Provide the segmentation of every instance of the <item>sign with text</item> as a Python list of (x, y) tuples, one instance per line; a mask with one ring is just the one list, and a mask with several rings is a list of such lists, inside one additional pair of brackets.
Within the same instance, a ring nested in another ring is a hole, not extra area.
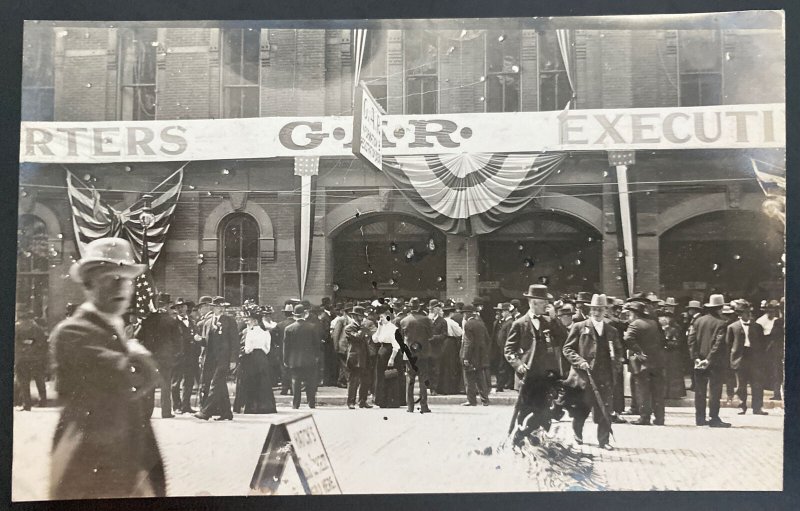
[(340, 488), (312, 414), (306, 414), (301, 416), (294, 416), (283, 421), (271, 424), (262, 452), (250, 483), (251, 495), (276, 495), (299, 494), (317, 495), (322, 494), (341, 494)]
[[(571, 151), (631, 151), (635, 150), (780, 148), (785, 146), (785, 104), (721, 105), (717, 106), (629, 109), (575, 110), (544, 112), (476, 113), (430, 115), (382, 115), (367, 92), (359, 103), (359, 121), (358, 154), (374, 164), (384, 156), (468, 153)], [(20, 161), (44, 163), (100, 163), (240, 159), (309, 156), (345, 157), (353, 154), (353, 117), (263, 117), (234, 119), (80, 122), (21, 122)]]
[(381, 107), (370, 93), (363, 81), (356, 87), (355, 101), (352, 149), (353, 154), (360, 157), (372, 165), (378, 170), (382, 170), (382, 120), (384, 113)]

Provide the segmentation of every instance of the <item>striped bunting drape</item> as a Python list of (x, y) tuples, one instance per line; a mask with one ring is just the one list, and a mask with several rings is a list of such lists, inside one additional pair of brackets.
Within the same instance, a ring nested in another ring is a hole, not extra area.
[[(67, 179), (68, 197), (72, 212), (73, 225), (79, 250), (82, 255), (87, 243), (105, 237), (121, 237), (130, 241), (138, 260), (142, 262), (143, 228), (139, 217), (144, 207), (144, 200), (140, 198), (134, 204), (122, 211), (117, 211), (104, 201), (97, 190), (87, 185), (67, 169)], [(146, 258), (151, 268), (160, 254), (170, 227), (171, 218), (180, 196), (184, 165), (148, 193), (153, 196), (151, 203), (151, 211), (155, 218), (155, 223), (147, 231), (148, 253)]]
[(566, 153), (460, 153), (462, 154), (384, 157), (383, 171), (393, 182), (396, 187), (412, 204), (418, 212), (443, 231), (454, 234), (485, 234), (498, 228), (510, 216), (529, 204), (541, 191), (544, 184), (566, 159)]

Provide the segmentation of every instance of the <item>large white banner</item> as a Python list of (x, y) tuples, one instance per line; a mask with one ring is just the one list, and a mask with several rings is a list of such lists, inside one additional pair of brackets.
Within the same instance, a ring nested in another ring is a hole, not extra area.
[[(674, 108), (568, 110), (560, 112), (475, 113), (418, 116), (406, 115), (388, 115), (383, 118), (383, 156), (460, 153), (564, 151), (752, 148), (759, 147), (785, 147), (785, 103)], [(309, 156), (353, 156), (351, 147), (353, 118), (349, 117), (272, 117), (237, 119), (83, 122), (22, 122), (21, 127), (20, 162), (96, 163), (236, 159)]]

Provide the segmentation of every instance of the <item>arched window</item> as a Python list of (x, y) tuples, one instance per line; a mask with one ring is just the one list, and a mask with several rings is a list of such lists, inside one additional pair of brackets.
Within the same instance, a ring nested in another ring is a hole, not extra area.
[(222, 244), (220, 252), (222, 292), (227, 301), (236, 306), (241, 305), (245, 300), (252, 299), (258, 301), (259, 297), (259, 230), (257, 222), (251, 216), (244, 214), (236, 214), (229, 217), (223, 221), (220, 239)]
[(16, 302), (25, 305), (36, 317), (43, 317), (46, 310), (49, 293), (48, 254), (48, 235), (45, 223), (38, 216), (25, 214), (19, 217), (18, 232), (18, 265)]

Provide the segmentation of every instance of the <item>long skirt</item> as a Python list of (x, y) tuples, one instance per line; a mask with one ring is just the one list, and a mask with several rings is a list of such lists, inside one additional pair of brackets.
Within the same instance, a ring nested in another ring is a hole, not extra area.
[(403, 372), (402, 354), (398, 352), (394, 365), (395, 370), (390, 372), (390, 376), (387, 378), (386, 373), (393, 349), (388, 345), (382, 344), (378, 351), (375, 369), (375, 404), (382, 408), (397, 408), (405, 405), (405, 392)]
[(243, 371), (242, 378), (242, 386), (244, 391), (243, 406), (245, 414), (262, 414), (277, 413), (276, 405), (272, 389), (272, 382), (268, 356), (263, 350), (257, 349), (249, 354), (244, 355), (242, 362)]
[(666, 394), (666, 399), (678, 399), (686, 396), (684, 374), (684, 362), (682, 352), (678, 349), (666, 352), (666, 376), (665, 380)]
[(463, 391), (462, 366), (459, 362), (459, 339), (454, 337), (446, 337), (443, 344), (441, 356), (438, 361), (439, 367), (439, 376), (438, 387), (436, 390), (438, 394), (447, 395), (457, 394)]

